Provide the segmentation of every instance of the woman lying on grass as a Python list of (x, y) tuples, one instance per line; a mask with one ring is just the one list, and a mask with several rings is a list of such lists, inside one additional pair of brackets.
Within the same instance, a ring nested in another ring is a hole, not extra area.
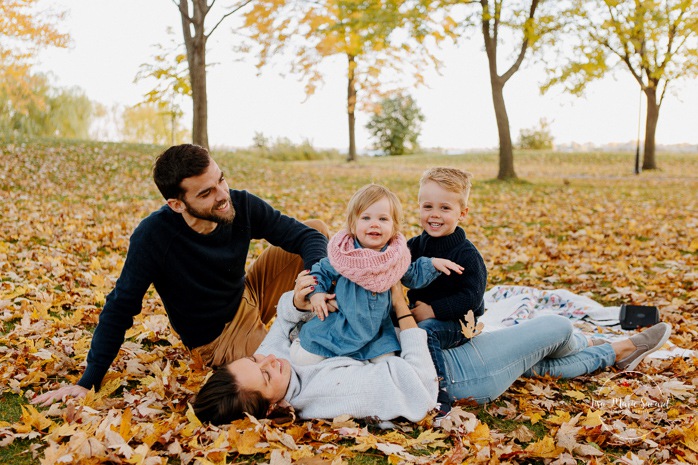
[[(400, 326), (399, 338), (402, 349), (399, 356), (388, 356), (375, 363), (344, 357), (331, 357), (315, 365), (293, 366), (288, 362), (292, 331), (298, 323), (313, 317), (313, 313), (299, 308), (308, 306), (305, 298), (315, 280), (304, 272), (300, 274), (294, 291), (284, 294), (279, 301), (277, 317), (265, 339), (254, 356), (237, 360), (217, 370), (202, 387), (194, 402), (194, 410), (200, 420), (222, 425), (243, 417), (245, 412), (262, 419), (274, 406), (290, 404), (301, 419), (325, 418), (330, 419), (346, 413), (356, 418), (372, 418), (387, 421), (400, 417), (419, 422), (437, 405), (438, 380), (428, 349), (425, 331), (417, 327), (413, 318), (399, 318), (411, 314), (399, 284), (391, 288), (393, 304)], [(614, 365), (621, 370), (632, 370), (648, 355), (662, 346), (670, 336), (671, 325), (660, 323), (645, 331), (622, 341), (593, 345), (582, 335), (574, 333), (570, 320), (556, 315), (540, 317), (512, 327), (478, 335), (467, 344), (444, 351), (449, 394), (458, 399), (471, 398), (480, 403), (489, 402), (501, 395), (520, 376), (550, 375), (554, 377), (571, 378)]]

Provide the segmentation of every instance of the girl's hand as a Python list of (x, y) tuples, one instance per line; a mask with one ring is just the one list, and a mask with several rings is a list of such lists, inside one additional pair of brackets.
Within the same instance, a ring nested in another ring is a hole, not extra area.
[(310, 302), (313, 310), (317, 315), (322, 322), (329, 314), (328, 309), (326, 302), (328, 295), (324, 293), (319, 292), (310, 297)]
[(446, 259), (440, 258), (432, 258), (432, 263), (435, 268), (439, 271), (447, 275), (450, 275), (450, 272), (453, 271), (462, 275), (463, 267), (454, 262)]
[(295, 282), (294, 290), (293, 303), (296, 308), (300, 310), (313, 310), (307, 297), (314, 289), (315, 284), (317, 284), (316, 278), (309, 274), (309, 270), (305, 270), (300, 272)]
[(330, 313), (337, 311), (338, 311), (338, 305), (336, 299), (336, 294), (332, 293), (334, 294), (327, 294), (326, 302), (327, 308)]

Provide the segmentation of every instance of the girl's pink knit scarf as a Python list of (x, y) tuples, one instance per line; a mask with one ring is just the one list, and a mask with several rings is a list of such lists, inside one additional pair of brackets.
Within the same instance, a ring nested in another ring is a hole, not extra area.
[(363, 248), (355, 248), (354, 237), (344, 229), (333, 236), (328, 245), (328, 256), (330, 263), (341, 275), (362, 287), (373, 292), (384, 292), (390, 289), (392, 285), (398, 282), (406, 272), (411, 262), (411, 256), (404, 236), (400, 233), (389, 241), (386, 249), (382, 252)]

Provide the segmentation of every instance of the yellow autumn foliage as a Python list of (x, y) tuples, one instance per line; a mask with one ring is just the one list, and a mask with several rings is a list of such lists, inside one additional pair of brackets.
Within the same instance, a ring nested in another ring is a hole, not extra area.
[[(40, 446), (37, 461), (49, 464), (71, 461), (77, 463), (229, 463), (235, 460), (283, 463), (346, 463), (354, 455), (378, 456), (394, 463), (523, 463), (562, 455), (581, 462), (611, 463), (618, 449), (662, 463), (664, 457), (679, 454), (690, 459), (698, 454), (694, 386), (696, 359), (672, 359), (639, 366), (671, 399), (671, 405), (639, 419), (627, 417), (620, 409), (590, 403), (615, 393), (644, 393), (640, 381), (618, 375), (602, 389), (605, 372), (566, 381), (535, 377), (518, 381), (496, 401), (480, 407), (463, 400), (454, 409), (453, 420), (435, 429), (432, 414), (418, 424), (397, 421), (395, 429), (384, 431), (353, 417), (274, 424), (271, 420), (247, 418), (221, 428), (199, 423), (188, 405), (209, 372), (193, 359), (170, 328), (157, 293), (150, 292), (100, 392), (43, 410), (26, 404), (16, 417), (0, 419), (0, 445), (29, 441)], [(408, 238), (420, 232), (416, 200), (418, 179), (425, 167), (439, 165), (458, 166), (476, 174), (465, 231), (482, 253), (489, 271), (489, 285), (508, 284), (567, 289), (609, 305), (626, 302), (660, 305), (662, 318), (675, 326), (671, 341), (686, 349), (698, 349), (696, 313), (698, 306), (698, 255), (694, 246), (698, 222), (698, 158), (694, 155), (665, 155), (664, 171), (632, 176), (631, 154), (520, 154), (518, 174), (530, 183), (498, 183), (486, 181), (497, 173), (497, 154), (434, 155), (362, 159), (351, 165), (334, 160), (303, 162), (270, 162), (245, 153), (212, 153), (229, 177), (230, 187), (252, 191), (285, 213), (300, 219), (321, 218), (335, 231), (340, 227), (347, 199), (361, 185), (374, 181), (389, 186), (401, 199), (405, 212), (404, 232)], [(157, 148), (105, 143), (0, 142), (0, 376), (1, 395), (21, 400), (79, 378), (101, 307), (118, 277), (132, 230), (140, 220), (163, 204), (149, 176)], [(643, 441), (632, 443), (620, 439), (631, 431), (642, 431)], [(260, 241), (250, 248), (250, 263), (268, 245)], [(599, 450), (613, 449), (614, 455), (599, 455)]]

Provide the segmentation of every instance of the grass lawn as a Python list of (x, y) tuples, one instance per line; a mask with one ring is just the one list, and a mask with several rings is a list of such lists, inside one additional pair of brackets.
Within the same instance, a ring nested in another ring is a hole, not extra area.
[[(90, 142), (0, 141), (0, 385), (0, 464), (51, 463), (301, 463), (310, 464), (481, 463), (548, 463), (560, 456), (568, 463), (665, 463), (698, 462), (698, 423), (696, 419), (696, 360), (675, 359), (640, 365), (646, 377), (635, 380), (607, 372), (571, 380), (521, 379), (495, 403), (479, 407), (463, 403), (453, 426), (433, 429), (430, 416), (418, 424), (398, 423), (397, 429), (383, 432), (354, 419), (285, 423), (247, 419), (222, 429), (199, 424), (186, 405), (208, 372), (194, 365), (168, 325), (158, 297), (152, 290), (101, 390), (83, 400), (36, 410), (25, 399), (79, 377), (99, 311), (119, 274), (132, 230), (140, 220), (163, 203), (149, 175), (152, 164), (161, 147)], [(427, 166), (444, 165), (466, 169), (476, 175), (465, 230), (486, 261), (491, 285), (517, 285), (565, 289), (591, 297), (607, 306), (627, 303), (659, 305), (663, 318), (674, 325), (673, 344), (697, 350), (698, 257), (698, 154), (658, 154), (660, 170), (633, 175), (633, 153), (515, 153), (518, 182), (495, 182), (497, 156), (493, 153), (366, 158), (350, 164), (337, 159), (276, 162), (248, 153), (212, 152), (232, 188), (250, 190), (283, 212), (299, 219), (320, 218), (335, 232), (341, 225), (347, 200), (357, 188), (371, 181), (387, 185), (401, 198), (406, 215), (405, 234), (408, 238), (420, 232), (416, 200), (419, 176)], [(619, 409), (596, 410), (592, 401), (606, 394), (610, 381), (634, 394), (651, 384), (659, 386), (667, 403), (647, 408), (642, 415), (627, 415)], [(253, 261), (267, 244), (253, 243), (248, 260)], [(622, 438), (631, 429), (641, 439)]]

